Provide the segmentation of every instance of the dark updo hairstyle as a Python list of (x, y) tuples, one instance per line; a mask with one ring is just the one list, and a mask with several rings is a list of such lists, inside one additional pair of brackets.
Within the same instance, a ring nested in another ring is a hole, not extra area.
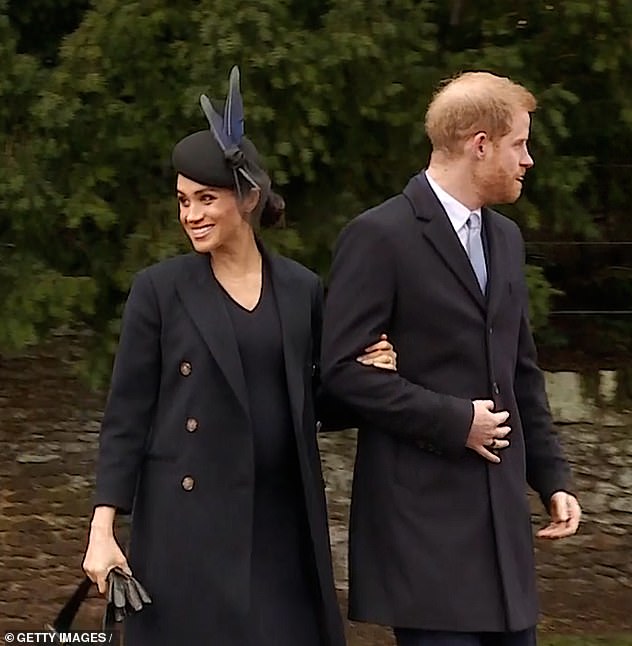
[(264, 204), (259, 219), (259, 223), (262, 228), (266, 228), (281, 227), (285, 225), (285, 201), (282, 196), (273, 191), (270, 191)]

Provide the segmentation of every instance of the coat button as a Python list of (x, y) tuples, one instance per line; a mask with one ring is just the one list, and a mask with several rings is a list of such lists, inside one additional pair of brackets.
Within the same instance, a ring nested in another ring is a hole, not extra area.
[(194, 487), (195, 482), (194, 480), (191, 476), (187, 476), (182, 479), (181, 485), (184, 490), (188, 492), (191, 491)]
[(190, 363), (186, 361), (183, 361), (180, 365), (180, 373), (185, 377), (190, 375), (192, 371), (192, 367)]
[(499, 395), (500, 391), (499, 387), (497, 383), (498, 382), (494, 382), (492, 386), (493, 390), (493, 392), (495, 395)]
[(186, 421), (186, 428), (188, 432), (192, 433), (196, 431), (198, 427), (198, 423), (197, 419), (193, 418), (188, 418)]

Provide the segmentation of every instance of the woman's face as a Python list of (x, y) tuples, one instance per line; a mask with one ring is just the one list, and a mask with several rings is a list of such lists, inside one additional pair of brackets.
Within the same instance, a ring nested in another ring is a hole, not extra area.
[(181, 224), (192, 243), (195, 250), (200, 253), (210, 253), (237, 240), (242, 236), (250, 233), (251, 229), (250, 225), (240, 212), (240, 204), (234, 191), (230, 189), (213, 187), (200, 184), (181, 175), (177, 176), (177, 194), (179, 206), (179, 217)]

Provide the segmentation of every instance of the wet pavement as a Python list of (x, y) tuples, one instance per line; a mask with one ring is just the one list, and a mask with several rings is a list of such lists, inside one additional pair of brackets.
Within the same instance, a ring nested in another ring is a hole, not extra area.
[[(50, 620), (81, 579), (80, 569), (90, 511), (91, 486), (103, 394), (93, 395), (74, 378), (71, 367), (76, 358), (71, 347), (57, 343), (54, 348), (26, 356), (0, 360), (0, 629), (38, 630)], [(581, 533), (568, 541), (552, 544), (538, 543), (537, 553), (543, 611), (542, 630), (560, 632), (632, 632), (632, 379), (629, 371), (600, 371), (584, 377), (571, 372), (548, 375), (549, 393), (559, 430), (576, 475), (577, 487), (586, 511)], [(355, 437), (351, 431), (320, 438), (330, 510), (337, 583), (343, 606), (346, 598), (346, 522)], [(375, 627), (350, 625), (350, 646), (393, 644), (389, 632)], [(94, 593), (79, 616), (79, 627), (97, 628), (103, 604)], [(534, 499), (534, 525), (541, 526), (545, 522)]]

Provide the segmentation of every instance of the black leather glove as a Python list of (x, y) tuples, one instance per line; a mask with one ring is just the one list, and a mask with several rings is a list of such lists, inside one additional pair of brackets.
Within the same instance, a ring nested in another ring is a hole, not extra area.
[(129, 575), (119, 568), (115, 568), (110, 571), (107, 578), (108, 586), (107, 598), (108, 606), (107, 613), (109, 613), (115, 622), (120, 622), (127, 616), (143, 609), (144, 605), (151, 604), (151, 598), (143, 587), (134, 577)]
[[(152, 603), (151, 598), (141, 584), (134, 578), (118, 568), (114, 568), (107, 576), (108, 588), (106, 597), (107, 603), (106, 611), (103, 620), (103, 629), (108, 630), (113, 629), (114, 623), (122, 621), (125, 617), (141, 610), (147, 605)], [(86, 576), (61, 610), (54, 621), (46, 626), (48, 630), (56, 632), (69, 632), (75, 617), (81, 605), (92, 587), (92, 581)]]

